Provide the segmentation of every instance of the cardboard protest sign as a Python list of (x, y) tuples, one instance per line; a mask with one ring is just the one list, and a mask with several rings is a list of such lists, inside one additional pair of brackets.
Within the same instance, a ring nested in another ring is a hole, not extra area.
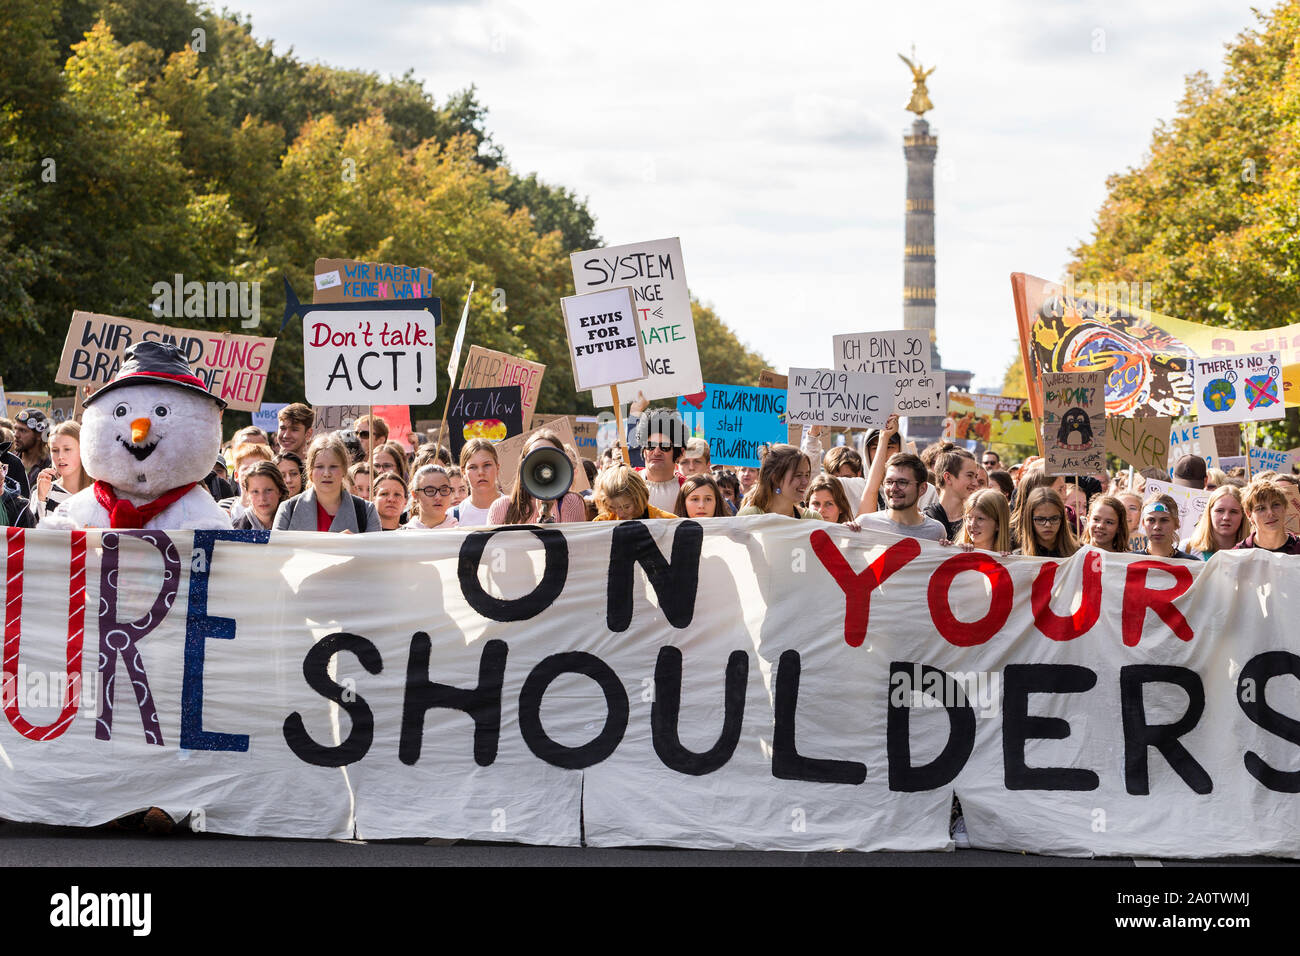
[(430, 269), (386, 263), (377, 263), (346, 259), (319, 258), (315, 261), (313, 303), (355, 302), (391, 299), (418, 299), (432, 295), (434, 276)]
[(74, 397), (56, 398), (52, 399), (51, 421), (55, 424), (60, 424), (65, 421), (73, 420), (76, 412), (76, 398)]
[(459, 388), (519, 385), (522, 394), (524, 426), (528, 427), (535, 412), (545, 365), (505, 353), (474, 345), (469, 349), (459, 381)]
[(194, 373), (212, 394), (226, 401), (231, 410), (254, 411), (260, 407), (275, 338), (180, 328), (105, 315), (76, 311), (72, 317), (55, 381), (62, 384), (98, 387), (110, 381), (116, 374), (125, 350), (138, 341), (159, 341), (178, 345)]
[(679, 402), (679, 411), (688, 425), (696, 415), (702, 421), (705, 439), (709, 442), (711, 464), (759, 467), (758, 449), (760, 445), (785, 443), (788, 429), (784, 421), (786, 393), (779, 389), (762, 389), (744, 386), (705, 383), (705, 399), (698, 411), (683, 402)]
[(1292, 452), (1285, 450), (1257, 447), (1250, 447), (1248, 451), (1250, 475), (1255, 475), (1266, 470), (1271, 470), (1286, 474), (1291, 474)]
[(478, 437), (485, 438), (495, 443), (523, 432), (521, 389), (517, 386), (493, 386), (482, 388), (454, 389), (448, 398), (447, 410), (448, 444), (454, 459), (459, 457), (460, 451), (467, 440)]
[[(628, 383), (619, 391), (625, 402), (641, 391), (650, 400), (696, 393), (703, 389), (694, 325), (679, 239), (673, 238), (574, 253), (570, 256), (576, 293), (584, 293), (612, 287), (629, 286), (633, 293), (646, 369), (645, 377)], [(598, 407), (612, 406), (612, 396), (608, 387), (593, 390), (593, 402)]]
[(1148, 478), (1168, 478), (1168, 451), (1171, 428), (1170, 419), (1165, 417), (1147, 418), (1108, 416), (1106, 422), (1105, 449), (1130, 465), (1139, 473)]
[(1282, 382), (1281, 353), (1274, 351), (1237, 355), (1229, 355), (1206, 358), (1198, 357), (1193, 361), (1197, 420), (1200, 425), (1281, 419), (1285, 413)]
[(1048, 475), (1100, 475), (1105, 473), (1105, 438), (1106, 434), (1104, 392), (1105, 372), (1064, 372), (1043, 374), (1043, 443), (1045, 464), (1044, 473)]
[(357, 418), (368, 414), (369, 405), (355, 405), (313, 406), (314, 421), (313, 430), (315, 435), (326, 434), (345, 429), (350, 429)]
[(1213, 431), (1215, 448), (1218, 457), (1234, 456), (1243, 455), (1242, 446), (1241, 427), (1237, 424), (1211, 425)]
[(645, 357), (639, 334), (636, 311), (631, 288), (621, 287), (561, 298), (561, 302), (576, 390), (583, 391), (611, 385), (621, 385), (641, 379), (645, 373)]
[(986, 444), (997, 443), (1036, 447), (1037, 442), (1030, 404), (1027, 398), (949, 390), (948, 394), (947, 417), (945, 424), (944, 437), (951, 440), (976, 440)]
[(890, 376), (894, 382), (892, 411), (904, 416), (944, 415), (946, 411), (946, 384), (932, 368), (930, 343), (927, 334), (912, 331), (887, 331), (833, 335), (834, 369)]
[(786, 419), (788, 424), (801, 426), (817, 424), (859, 428), (884, 427), (891, 412), (895, 379), (889, 375), (791, 367), (786, 402)]
[(1192, 423), (1172, 424), (1169, 446), (1168, 470), (1170, 474), (1178, 459), (1186, 455), (1192, 455), (1205, 458), (1209, 467), (1218, 467), (1218, 459), (1214, 436), (1207, 427), (1204, 431), (1199, 424)]
[(597, 460), (599, 453), (598, 440), (599, 420), (593, 416), (562, 415), (546, 413), (535, 413), (528, 433), (562, 419), (566, 421), (575, 441), (574, 447), (583, 459)]
[[(505, 494), (511, 494), (516, 480), (523, 449), (531, 437), (537, 432), (544, 429), (554, 432), (563, 444), (576, 449), (576, 437), (572, 430), (568, 416), (553, 416), (544, 424), (534, 423), (534, 427), (526, 432), (506, 439), (496, 444), (499, 483)], [(571, 491), (581, 493), (591, 487), (580, 461), (575, 464), (573, 480), (570, 486)]]
[(1179, 529), (1178, 533), (1180, 538), (1186, 538), (1191, 535), (1204, 512), (1212, 492), (1204, 490), (1177, 486), (1167, 481), (1156, 479), (1147, 479), (1143, 496), (1144, 502), (1156, 494), (1165, 494), (1172, 498), (1178, 506), (1180, 515)]
[(441, 317), (426, 309), (406, 311), (314, 310), (309, 307), (303, 319), (305, 393), (309, 402), (323, 404), (352, 403), (426, 405), (436, 398), (436, 368), (435, 329)]
[(409, 406), (403, 405), (374, 405), (372, 409), (373, 414), (385, 422), (389, 427), (389, 434), (388, 441), (397, 443), (406, 448), (412, 448), (411, 435), (411, 422)]
[(6, 417), (13, 419), (25, 409), (30, 408), (41, 411), (49, 418), (53, 419), (53, 399), (47, 392), (20, 392), (10, 391), (5, 394), (6, 408)]
[(278, 433), (278, 412), (291, 403), (268, 403), (264, 402), (258, 410), (252, 413), (252, 425), (261, 428), (269, 434)]

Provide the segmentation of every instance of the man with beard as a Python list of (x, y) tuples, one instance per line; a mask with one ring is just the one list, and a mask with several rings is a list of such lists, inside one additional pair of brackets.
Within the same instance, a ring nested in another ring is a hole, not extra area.
[[(862, 499), (863, 512), (855, 519), (860, 527), (893, 534), (937, 541), (947, 541), (947, 531), (942, 523), (921, 513), (917, 505), (927, 488), (927, 469), (918, 456), (906, 453), (895, 453), (886, 460), (884, 453), (878, 453), (873, 460), (869, 478)], [(883, 445), (887, 449), (891, 430), (897, 429), (897, 416), (891, 415), (883, 436)], [(884, 512), (877, 511), (875, 506), (878, 487), (882, 489), (886, 508)]]
[(14, 451), (21, 459), (26, 474), (28, 487), (34, 487), (37, 475), (43, 470), (53, 466), (47, 439), (52, 424), (40, 409), (28, 408), (17, 414), (14, 432)]

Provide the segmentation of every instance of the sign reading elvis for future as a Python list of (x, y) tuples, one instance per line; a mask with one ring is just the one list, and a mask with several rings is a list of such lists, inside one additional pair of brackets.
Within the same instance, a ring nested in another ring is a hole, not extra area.
[(1048, 475), (1099, 475), (1105, 473), (1105, 371), (1095, 372), (1043, 373), (1042, 380), (1044, 393), (1043, 416), (1044, 473)]
[(305, 306), (303, 325), (305, 394), (312, 404), (337, 405), (353, 403), (427, 405), (436, 399), (435, 328), (441, 317), (426, 309), (370, 311), (348, 309), (339, 304), (329, 311)]
[(1286, 414), (1283, 396), (1281, 354), (1275, 351), (1194, 359), (1194, 385), (1198, 423), (1202, 425), (1280, 419)]
[(791, 368), (788, 379), (786, 420), (788, 424), (808, 425), (819, 424), (860, 428), (884, 427), (892, 410), (894, 380), (887, 375), (808, 368)]
[(569, 344), (576, 389), (580, 391), (637, 381), (645, 374), (644, 353), (640, 342), (635, 306), (631, 289), (625, 287), (562, 298), (561, 302), (565, 320), (565, 329)]

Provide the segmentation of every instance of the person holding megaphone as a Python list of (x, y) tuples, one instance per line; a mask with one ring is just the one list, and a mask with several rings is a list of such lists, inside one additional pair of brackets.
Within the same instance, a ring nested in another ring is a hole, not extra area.
[(500, 497), (489, 507), (487, 525), (582, 522), (586, 520), (586, 509), (581, 497), (570, 490), (575, 467), (555, 432), (542, 428), (534, 433), (525, 444), (521, 454), (519, 470), (511, 493)]

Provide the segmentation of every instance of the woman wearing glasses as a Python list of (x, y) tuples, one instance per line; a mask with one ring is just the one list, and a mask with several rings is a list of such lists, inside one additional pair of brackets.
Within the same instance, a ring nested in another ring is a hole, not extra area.
[(1079, 546), (1066, 519), (1066, 510), (1062, 498), (1049, 487), (1036, 487), (1025, 499), (1022, 515), (1022, 521), (1027, 518), (1032, 530), (1022, 532), (1021, 547), (1012, 553), (1041, 557), (1066, 558), (1078, 551)]
[(457, 527), (458, 521), (447, 512), (453, 498), (453, 490), (447, 470), (438, 464), (426, 464), (416, 472), (411, 490), (414, 514), (402, 528), (408, 530), (441, 530)]

